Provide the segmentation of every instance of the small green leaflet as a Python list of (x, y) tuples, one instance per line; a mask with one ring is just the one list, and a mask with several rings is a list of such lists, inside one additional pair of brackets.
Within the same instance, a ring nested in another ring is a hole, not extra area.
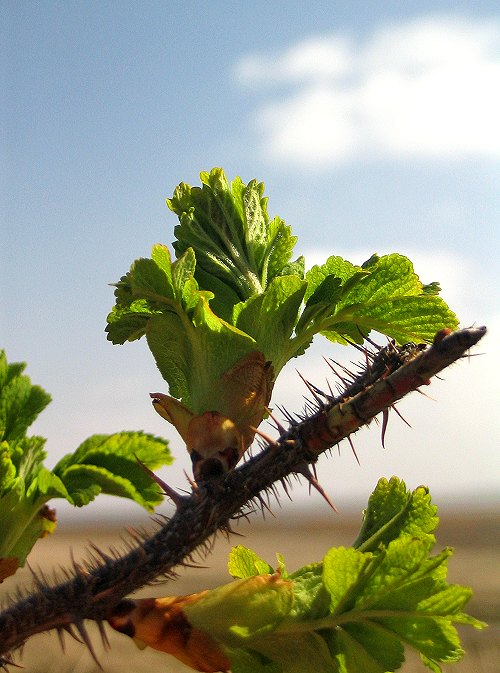
[(54, 474), (59, 477), (67, 490), (67, 499), (77, 506), (86, 505), (100, 493), (104, 493), (128, 498), (133, 500), (151, 512), (162, 501), (163, 497), (160, 490), (138, 463), (137, 458), (151, 469), (170, 464), (172, 460), (166, 440), (139, 432), (123, 432), (110, 435), (95, 435), (86, 440), (73, 454), (69, 454), (62, 458), (54, 468)]
[[(289, 575), (280, 558), (278, 571), (273, 574), (272, 567), (251, 551), (239, 545), (232, 550), (228, 565), (230, 574), (241, 579), (212, 591), (185, 611), (190, 622), (216, 639), (230, 655), (234, 673), (312, 673), (334, 671), (341, 673), (386, 673), (397, 670), (404, 662), (404, 646), (413, 647), (420, 653), (423, 663), (436, 673), (441, 672), (441, 664), (457, 661), (463, 654), (454, 623), (468, 624), (480, 629), (486, 625), (462, 612), (471, 595), (469, 588), (446, 583), (447, 561), (452, 552), (448, 549), (434, 556), (430, 553), (434, 542), (433, 532), (437, 524), (436, 510), (425, 487), (409, 492), (402, 481), (394, 477), (389, 480), (381, 479), (371, 497), (355, 548), (331, 548), (320, 563), (311, 564)], [(217, 615), (216, 626), (212, 624), (210, 615)]]
[(423, 285), (414, 271), (411, 261), (399, 254), (391, 254), (382, 257), (374, 256), (359, 268), (340, 257), (330, 257), (323, 266), (314, 266), (306, 275), (308, 286), (305, 297), (306, 306), (296, 330), (298, 335), (319, 332), (331, 340), (345, 343), (346, 339), (360, 343), (374, 330), (393, 338), (400, 343), (412, 341), (431, 341), (437, 331), (444, 327), (456, 328), (458, 324), (457, 318), (441, 298), (429, 291), (428, 286)]
[(54, 497), (66, 497), (65, 487), (57, 477), (44, 467), (42, 462), (45, 457), (44, 438), (35, 436), (10, 441), (0, 441), (0, 558), (17, 557), (20, 566), (24, 564), (26, 557), (38, 538), (47, 532), (51, 532), (56, 526), (45, 515), (42, 509), (44, 504)]
[(7, 363), (5, 352), (1, 349), (0, 354), (0, 440), (13, 440), (23, 437), (28, 427), (32, 424), (39, 414), (51, 401), (51, 396), (38, 386), (32, 386), (29, 377), (23, 374), (26, 365), (22, 363)]
[(44, 504), (53, 497), (65, 497), (65, 490), (59, 479), (50, 473), (42, 464), (46, 454), (44, 449), (45, 439), (37, 436), (27, 437), (25, 432), (50, 401), (50, 396), (41, 387), (32, 385), (29, 377), (23, 373), (26, 366), (24, 363), (8, 363), (4, 350), (0, 352), (0, 558), (16, 557), (19, 565), (23, 565), (27, 555), (38, 538), (45, 533), (53, 530), (55, 524), (47, 519), (41, 510)]
[(8, 364), (3, 350), (0, 354), (0, 581), (5, 577), (1, 568), (9, 567), (13, 558), (12, 571), (24, 564), (27, 556), (38, 538), (54, 530), (56, 523), (53, 515), (45, 506), (51, 499), (62, 498), (77, 506), (85, 505), (102, 492), (132, 499), (151, 512), (162, 500), (162, 495), (157, 485), (138, 463), (137, 457), (152, 470), (173, 461), (166, 440), (139, 432), (123, 432), (110, 435), (95, 435), (84, 442), (75, 453), (66, 455), (51, 472), (42, 464), (46, 457), (44, 437), (26, 436), (26, 431), (38, 414), (50, 402), (50, 397), (41, 387), (32, 385), (30, 379), (23, 372), (25, 367), (23, 363)]
[(399, 535), (432, 534), (438, 525), (437, 507), (431, 504), (431, 498), (427, 488), (422, 486), (411, 492), (407, 490), (404, 483), (398, 479), (393, 477), (389, 481), (380, 478), (376, 489), (370, 497), (367, 509), (363, 515), (363, 523), (358, 537), (352, 546), (362, 551), (370, 551), (375, 550), (382, 544), (387, 544)]
[(242, 545), (235, 546), (230, 553), (228, 564), (228, 572), (235, 578), (242, 579), (261, 574), (273, 574), (274, 568), (258, 557), (256, 553)]

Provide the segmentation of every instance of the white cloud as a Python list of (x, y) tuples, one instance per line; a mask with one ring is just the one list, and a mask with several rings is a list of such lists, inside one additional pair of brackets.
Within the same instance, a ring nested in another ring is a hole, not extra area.
[(236, 75), (239, 81), (243, 84), (279, 83), (281, 81), (297, 81), (312, 78), (332, 78), (349, 73), (351, 57), (351, 46), (348, 40), (340, 37), (330, 38), (317, 37), (301, 41), (298, 45), (288, 50), (277, 60), (257, 55), (249, 55), (241, 59), (236, 67)]
[(250, 123), (261, 136), (265, 156), (277, 160), (324, 165), (359, 159), (422, 157), (436, 159), (477, 155), (500, 156), (500, 134), (498, 123), (500, 116), (500, 20), (477, 20), (434, 16), (387, 26), (362, 39), (356, 40), (337, 34), (310, 38), (294, 45), (283, 53), (265, 56), (257, 54), (244, 56), (236, 66), (235, 75), (240, 85), (257, 89), (265, 95), (264, 101), (251, 112)]

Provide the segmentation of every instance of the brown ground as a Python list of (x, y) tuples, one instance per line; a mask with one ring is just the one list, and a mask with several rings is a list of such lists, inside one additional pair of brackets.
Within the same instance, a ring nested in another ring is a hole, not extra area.
[[(460, 629), (466, 656), (457, 664), (443, 668), (451, 673), (500, 673), (500, 514), (479, 511), (475, 513), (442, 512), (437, 545), (455, 547), (455, 554), (450, 563), (449, 581), (473, 587), (474, 595), (467, 612), (491, 624), (488, 629), (480, 631), (470, 628)], [(309, 516), (293, 521), (277, 509), (277, 518), (264, 521), (242, 522), (237, 530), (246, 537), (233, 537), (229, 543), (222, 538), (218, 539), (212, 554), (203, 562), (208, 568), (183, 570), (177, 582), (146, 589), (141, 595), (184, 594), (215, 586), (229, 580), (226, 569), (227, 554), (233, 544), (246, 544), (273, 564), (277, 549), (283, 554), (288, 568), (292, 570), (314, 560), (319, 560), (330, 546), (348, 545), (355, 539), (360, 519), (341, 513), (317, 520)], [(30, 560), (33, 566), (47, 570), (69, 564), (71, 548), (75, 558), (81, 557), (87, 542), (91, 540), (103, 549), (113, 544), (119, 545), (124, 526), (101, 522), (89, 528), (61, 526), (55, 535), (38, 543)], [(21, 662), (28, 673), (93, 673), (99, 671), (85, 648), (66, 637), (66, 655), (61, 653), (56, 634), (33, 637), (25, 647)], [(111, 632), (112, 652), (103, 652), (97, 633), (92, 639), (105, 673), (146, 673), (163, 671), (171, 673), (188, 673), (189, 669), (168, 656), (148, 649), (141, 651), (128, 638)], [(401, 673), (421, 673), (428, 671), (410, 651)], [(19, 582), (27, 581), (29, 574), (25, 568), (19, 575)], [(3, 586), (4, 593), (9, 585), (8, 580)]]

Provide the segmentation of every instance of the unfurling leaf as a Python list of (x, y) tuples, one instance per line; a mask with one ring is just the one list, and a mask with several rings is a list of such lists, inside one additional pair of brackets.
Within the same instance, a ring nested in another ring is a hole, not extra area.
[(457, 318), (437, 295), (437, 284), (423, 285), (408, 259), (400, 255), (373, 256), (360, 267), (333, 255), (304, 274), (304, 258), (291, 261), (296, 238), (280, 217), (269, 219), (263, 184), (254, 180), (245, 185), (238, 177), (230, 184), (221, 168), (215, 168), (209, 173), (201, 173), (201, 188), (181, 183), (166, 204), (178, 217), (173, 246), (178, 259), (173, 263), (166, 246), (154, 245), (151, 259), (138, 259), (116, 285), (116, 304), (108, 318), (108, 339), (119, 344), (145, 336), (160, 371), (169, 386), (168, 393), (153, 394), (155, 410), (177, 427), (193, 460), (196, 479), (216, 475), (232, 468), (254, 439), (254, 430), (265, 416), (276, 377), (288, 361), (304, 352), (318, 333), (333, 341), (362, 343), (374, 329), (400, 342), (430, 340), (439, 329), (457, 327)]

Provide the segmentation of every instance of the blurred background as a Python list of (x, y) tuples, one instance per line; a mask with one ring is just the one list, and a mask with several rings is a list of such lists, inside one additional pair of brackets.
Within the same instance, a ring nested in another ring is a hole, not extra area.
[[(255, 523), (246, 532), (249, 546), (265, 545), (270, 555), (289, 544), (298, 565), (312, 560), (313, 541), (321, 540), (318, 559), (330, 545), (352, 542), (361, 511), (380, 476), (398, 475), (411, 487), (428, 484), (443, 517), (442, 544), (464, 546), (455, 581), (481, 584), (474, 614), (481, 618), (498, 618), (498, 580), (490, 570), (498, 559), (499, 421), (500, 308), (499, 304), (500, 14), (496, 1), (389, 1), (243, 2), (16, 1), (0, 3), (1, 150), (0, 343), (10, 361), (28, 361), (27, 374), (54, 397), (31, 430), (48, 438), (48, 467), (92, 434), (137, 429), (169, 437), (176, 462), (160, 475), (175, 487), (185, 487), (189, 460), (179, 437), (152, 409), (148, 392), (166, 389), (144, 341), (115, 347), (105, 340), (105, 319), (114, 302), (111, 287), (137, 257), (148, 256), (154, 242), (171, 244), (175, 219), (164, 203), (180, 181), (199, 185), (199, 171), (222, 165), (229, 177), (265, 181), (270, 214), (283, 217), (299, 237), (296, 254), (303, 254), (309, 267), (335, 253), (359, 264), (373, 252), (408, 254), (423, 282), (441, 281), (442, 295), (466, 326), (485, 323), (490, 330), (471, 358), (453, 367), (426, 390), (433, 400), (415, 394), (398, 406), (413, 430), (392, 414), (383, 450), (376, 425), (354, 437), (359, 466), (348, 445), (319, 462), (318, 476), (340, 511), (336, 515), (304, 485), (294, 486), (292, 503), (283, 498), (273, 521)], [(95, 521), (110, 541), (124, 523), (147, 524), (148, 516), (122, 500), (101, 497), (80, 512), (55, 501), (61, 523), (58, 535), (37, 544), (37, 562), (51, 567), (58, 555), (96, 536)], [(348, 366), (359, 359), (357, 352), (318, 339), (302, 359), (291, 362), (277, 383), (272, 403), (300, 412), (306, 391), (294, 368), (321, 388), (329, 374), (321, 356), (333, 357)], [(189, 591), (220, 581), (225, 551), (217, 544), (210, 571), (191, 571)], [(487, 671), (488, 661), (476, 659), (460, 670)], [(79, 668), (61, 661), (66, 670), (90, 670), (87, 658)], [(484, 650), (489, 635), (479, 634), (477, 651)]]

